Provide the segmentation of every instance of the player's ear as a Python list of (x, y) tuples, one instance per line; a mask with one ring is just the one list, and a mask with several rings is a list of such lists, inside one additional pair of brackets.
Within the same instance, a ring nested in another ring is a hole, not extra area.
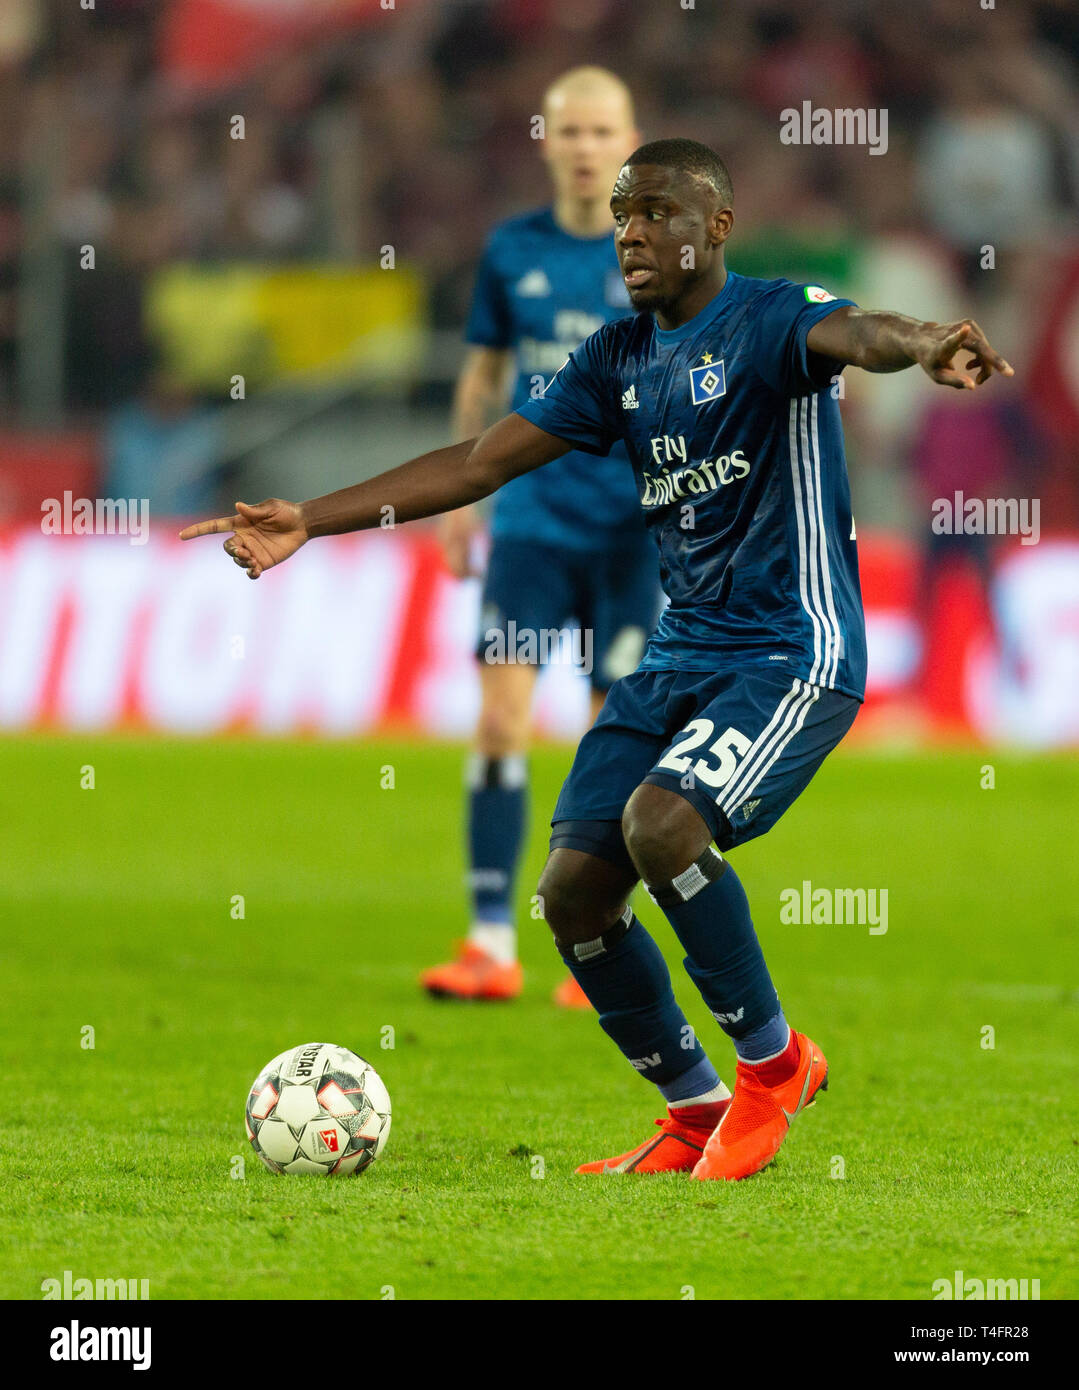
[(709, 238), (713, 245), (722, 245), (729, 237), (733, 228), (734, 218), (733, 210), (729, 208), (719, 208), (712, 213), (709, 224)]

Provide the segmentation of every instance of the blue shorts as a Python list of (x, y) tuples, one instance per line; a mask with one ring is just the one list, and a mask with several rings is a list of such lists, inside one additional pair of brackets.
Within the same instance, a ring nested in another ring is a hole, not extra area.
[(551, 848), (577, 848), (633, 870), (621, 831), (621, 817), (628, 798), (641, 782), (665, 787), (685, 797), (702, 815), (720, 849), (728, 849), (765, 833), (802, 792), (827, 755), (850, 729), (860, 705), (857, 699), (764, 669), (744, 667), (723, 672), (640, 670), (614, 684), (593, 727), (583, 737), (552, 817)]
[(541, 638), (567, 628), (571, 618), (580, 626), (572, 657), (589, 678), (594, 689), (604, 691), (638, 666), (661, 609), (657, 550), (649, 534), (643, 533), (602, 552), (579, 552), (511, 537), (493, 539), (482, 597), (481, 620), (475, 655), (482, 661), (514, 660), (523, 664), (544, 664), (553, 644)]

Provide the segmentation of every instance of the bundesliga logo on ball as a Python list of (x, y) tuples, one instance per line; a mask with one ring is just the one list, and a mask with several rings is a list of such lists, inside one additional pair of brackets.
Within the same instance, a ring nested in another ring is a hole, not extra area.
[(391, 1127), (391, 1102), (385, 1086), (375, 1069), (362, 1058), (344, 1048), (327, 1044), (306, 1044), (278, 1055), (263, 1069), (251, 1087), (246, 1104), (247, 1135), (262, 1162), (274, 1173), (360, 1174), (382, 1153)]

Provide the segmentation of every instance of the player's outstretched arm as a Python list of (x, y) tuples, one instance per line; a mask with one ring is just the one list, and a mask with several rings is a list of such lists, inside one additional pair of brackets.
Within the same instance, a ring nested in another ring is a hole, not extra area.
[(370, 480), (300, 504), (272, 498), (255, 506), (238, 503), (235, 515), (193, 524), (180, 532), (181, 539), (233, 532), (223, 547), (252, 579), (290, 556), (312, 537), (362, 530), (383, 525), (388, 515), (395, 524), (439, 514), (482, 499), (515, 477), (538, 468), (567, 452), (571, 445), (512, 413), (496, 423), (477, 438), (422, 455)]
[[(978, 325), (969, 319), (946, 324), (919, 321), (899, 314), (843, 306), (811, 327), (806, 339), (807, 348), (814, 352), (872, 372), (893, 372), (917, 364), (937, 383), (960, 389), (973, 389), (987, 381), (994, 371), (1009, 377), (1015, 374), (1012, 368), (992, 347)], [(960, 351), (972, 354), (961, 370), (953, 361)], [(977, 376), (970, 375), (977, 368)]]

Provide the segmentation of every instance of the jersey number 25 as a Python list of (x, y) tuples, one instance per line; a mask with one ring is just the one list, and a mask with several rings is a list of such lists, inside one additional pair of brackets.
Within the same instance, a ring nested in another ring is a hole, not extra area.
[(713, 720), (698, 718), (686, 725), (685, 736), (675, 743), (656, 766), (662, 769), (672, 771), (682, 776), (690, 772), (695, 779), (714, 789), (722, 788), (735, 773), (739, 759), (749, 751), (752, 741), (734, 727), (728, 727), (707, 749), (708, 758), (715, 758), (714, 763), (701, 756), (694, 762), (690, 754), (699, 749), (711, 739), (715, 731)]

